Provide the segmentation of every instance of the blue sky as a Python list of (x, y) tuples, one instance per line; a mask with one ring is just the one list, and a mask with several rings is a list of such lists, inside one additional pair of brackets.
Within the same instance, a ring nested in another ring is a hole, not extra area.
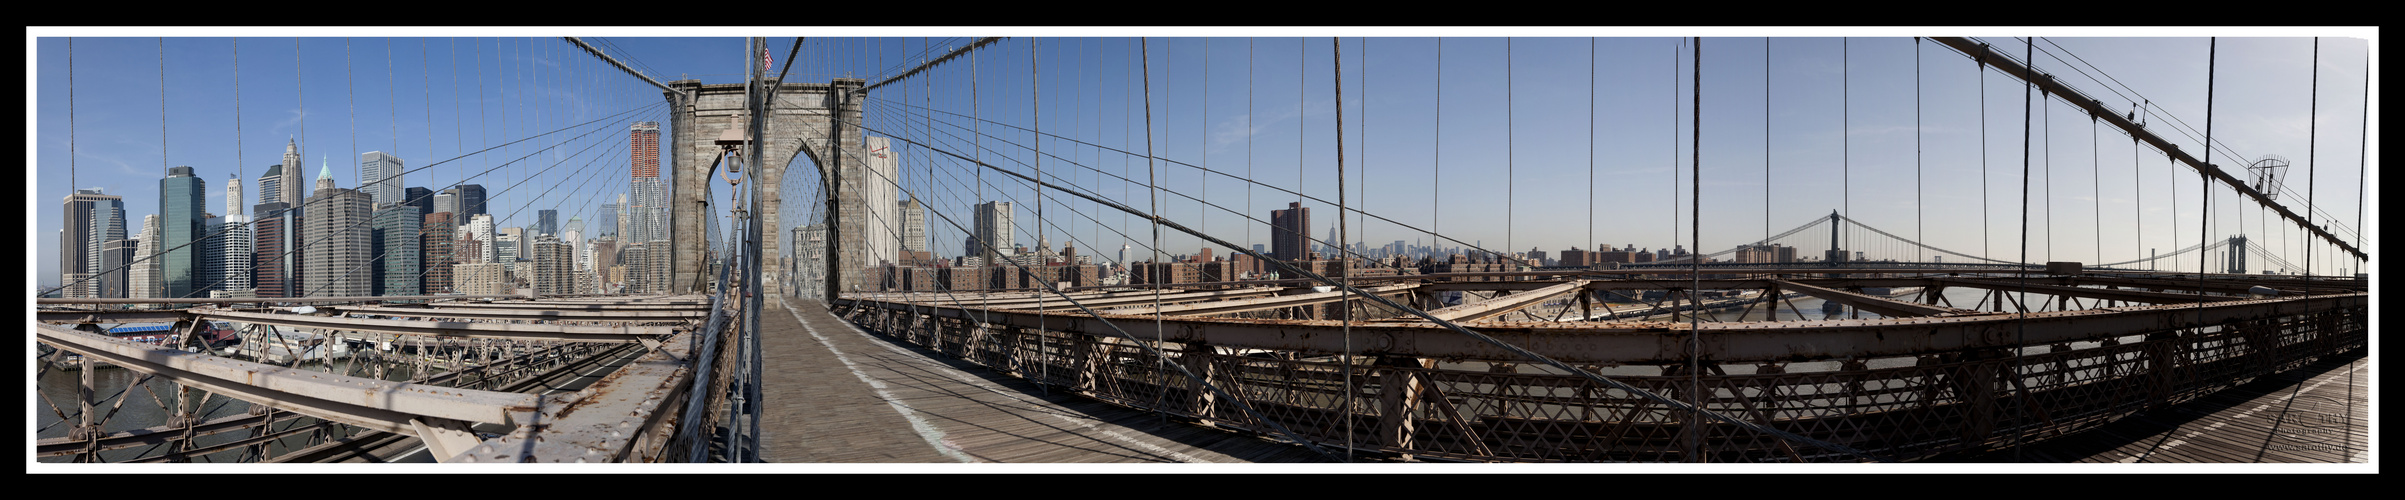
[[(1024, 127), (1040, 112), (1044, 132), (1141, 153), (1146, 144), (1141, 90), (1131, 30), (828, 29), (843, 39), (789, 29), (387, 30), (186, 30), (164, 40), (124, 30), (29, 31), (29, 253), (36, 283), (55, 283), (59, 200), (75, 185), (126, 197), (130, 225), (155, 212), (163, 167), (191, 165), (208, 184), (213, 212), (236, 164), (252, 205), (258, 177), (293, 136), (303, 136), (309, 179), (325, 156), (341, 186), (357, 185), (356, 153), (394, 150), (412, 168), (629, 110), (629, 114), (406, 174), (406, 186), (446, 185), (531, 153), (534, 157), (467, 181), (486, 185), (498, 213), (528, 207), (503, 225), (531, 225), (535, 208), (585, 216), (625, 187), (624, 121), (665, 119), (658, 91), (575, 50), (556, 36), (580, 35), (661, 80), (740, 81), (742, 39), (688, 35), (767, 34), (777, 70), (793, 63), (791, 82), (883, 75), (977, 36), (1016, 35), (967, 59), (871, 94), (866, 126), (967, 154), (969, 149), (929, 126), (907, 103)], [(1680, 39), (1588, 30), (1177, 30), (1149, 40), (1153, 150), (1160, 156), (1335, 200), (1335, 100), (1329, 35), (1367, 35), (1343, 40), (1344, 143), (1349, 203), (1388, 218), (1498, 250), (1587, 248), (1596, 242), (1657, 248), (1687, 241), (1687, 168), (1690, 69)], [(1986, 72), (1988, 220), (1980, 218), (1980, 77), (1971, 60), (1930, 41), (1918, 44), (1920, 121), (1915, 127), (1914, 34), (1974, 34), (2018, 58), (2021, 34), (2043, 35), (2037, 67), (2121, 111), (2139, 94), (2157, 106), (2152, 128), (2192, 152), (2198, 140), (2169, 130), (2173, 121), (2204, 127), (2208, 35), (2220, 35), (2212, 137), (2244, 158), (2214, 157), (2228, 168), (2271, 153), (2294, 161), (2287, 202), (2303, 211), (2310, 117), (2317, 117), (2315, 207), (2354, 227), (2365, 116), (2366, 30), (2190, 31), (2004, 30), (1777, 31), (1766, 45), (1761, 30), (1654, 30), (1638, 34), (1703, 34), (1703, 248), (1720, 250), (1843, 208), (1858, 220), (1947, 249), (2013, 258), (2019, 241), (2022, 85), (1994, 71)], [(2107, 126), (2094, 133), (2075, 109), (2058, 101), (2034, 111), (2030, 260), (2121, 260), (2196, 243), (2198, 177)], [(967, 224), (975, 174), (955, 160), (898, 142), (905, 186), (940, 213)], [(1150, 228), (1086, 201), (1046, 197), (1047, 238), (1111, 251), (1132, 234), (1140, 256)], [(1087, 169), (1144, 178), (1142, 159), (1053, 139), (1041, 147), (1085, 166), (1046, 158), (1045, 173), (1144, 209), (1147, 193)], [(1295, 196), (1180, 166), (1157, 165), (1162, 187), (1264, 219)], [(1162, 215), (1243, 245), (1269, 242), (1267, 227), (1166, 194)], [(2257, 222), (2263, 212), (2217, 188), (2218, 236), (2243, 231), (2294, 249), (2307, 240), (2296, 230)], [(987, 124), (986, 161), (1025, 172), (1032, 134)], [(1036, 243), (1033, 192), (988, 172), (985, 198), (1019, 202), (1021, 245)], [(1369, 244), (1426, 239), (1427, 234), (1372, 220), (1353, 227)], [(957, 255), (962, 233), (935, 217), (929, 234), (939, 255)], [(65, 35), (75, 35), (73, 138), (69, 139)], [(2321, 39), (2319, 113), (2309, 115), (2313, 37)], [(1191, 254), (1201, 241), (1165, 231), (1163, 251)], [(1334, 207), (1309, 201), (1317, 234), (1334, 225)], [(790, 176), (786, 199), (803, 199), (815, 181)], [(795, 34), (811, 35), (797, 62), (785, 60)], [(1772, 191), (1763, 196), (1766, 139)], [(788, 223), (809, 207), (788, 202)], [(161, 118), (161, 61), (167, 81)], [(2051, 203), (2053, 242), (2044, 237)]]

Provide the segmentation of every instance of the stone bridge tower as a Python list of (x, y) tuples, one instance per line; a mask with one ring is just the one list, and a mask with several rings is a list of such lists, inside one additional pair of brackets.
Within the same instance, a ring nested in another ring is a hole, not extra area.
[[(863, 186), (889, 185), (864, 170), (860, 107), (864, 79), (835, 79), (829, 83), (791, 83), (779, 88), (764, 127), (761, 165), (744, 168), (745, 183), (761, 182), (762, 269), (766, 293), (783, 295), (792, 292), (783, 280), (767, 279), (772, 272), (789, 268), (782, 236), (790, 234), (780, 216), (780, 190), (789, 165), (816, 169), (822, 190), (839, 185), (835, 198), (840, 203), (835, 263), (845, 271), (836, 274), (847, 291), (862, 280), (863, 264), (879, 260), (867, 254)], [(672, 293), (704, 293), (712, 276), (706, 276), (704, 209), (724, 210), (731, 197), (723, 179), (726, 164), (711, 168), (721, 149), (715, 142), (724, 131), (744, 127), (749, 121), (744, 83), (704, 84), (694, 79), (668, 82), (674, 92), (663, 92), (676, 108), (672, 115), (673, 153), (666, 155), (674, 172), (670, 234), (673, 241)], [(826, 167), (841, 162), (841, 182), (833, 182)], [(842, 123), (840, 138), (830, 137), (838, 115)], [(794, 282), (791, 286), (820, 287), (824, 284)], [(809, 212), (809, 207), (794, 207), (797, 214)], [(799, 221), (796, 226), (814, 224), (820, 221)], [(839, 143), (840, 155), (828, 146)], [(776, 80), (768, 78), (766, 86), (776, 86)]]

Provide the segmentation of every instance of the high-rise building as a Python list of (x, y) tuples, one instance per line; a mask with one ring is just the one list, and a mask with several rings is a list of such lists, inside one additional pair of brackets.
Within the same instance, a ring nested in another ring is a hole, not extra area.
[(977, 248), (972, 255), (980, 256), (987, 262), (998, 262), (1000, 257), (1011, 256), (1014, 248), (1014, 211), (1012, 202), (995, 201), (975, 205), (975, 235)]
[(532, 237), (538, 237), (546, 235), (558, 236), (558, 229), (557, 210), (553, 209), (539, 209), (537, 216), (537, 222), (534, 234), (527, 236)]
[(373, 243), (372, 229), (368, 224), (372, 206), (371, 195), (354, 190), (335, 187), (329, 168), (322, 166), (315, 190), (307, 202), (308, 216), (303, 219), (299, 240), (307, 245), (307, 257), (302, 260), (302, 285), (298, 297), (355, 297), (373, 295), (372, 272), (368, 267)]
[(160, 277), (161, 266), (158, 257), (160, 247), (158, 241), (163, 231), (159, 216), (155, 214), (144, 215), (143, 229), (135, 239), (139, 239), (133, 262), (128, 267), (128, 298), (162, 298), (164, 291)]
[(240, 177), (230, 174), (226, 192), (226, 215), (221, 217), (222, 226), (208, 228), (220, 238), (220, 270), (217, 274), (222, 282), (216, 289), (233, 292), (254, 290), (255, 286), (252, 269), (254, 238), (251, 216), (245, 214)]
[(309, 194), (305, 189), (309, 186), (303, 177), (304, 166), (297, 144), (297, 138), (288, 138), (287, 148), (282, 157), (279, 187), (280, 196), (273, 200), (266, 200), (263, 196), (263, 202), (281, 202), (290, 204), (295, 208), (299, 208)]
[(406, 296), (421, 295), (419, 288), (421, 267), (422, 237), (421, 225), (424, 219), (413, 207), (403, 204), (387, 204), (377, 207), (372, 224), (372, 253), (374, 260), (371, 285), (377, 296)]
[(163, 291), (167, 298), (206, 297), (206, 292), (196, 290), (208, 283), (198, 282), (203, 254), (194, 242), (202, 235), (205, 221), (205, 181), (195, 176), (191, 166), (169, 167), (166, 178), (160, 181), (160, 213), (163, 232), (159, 241)]
[(253, 238), (252, 279), (257, 297), (291, 297), (291, 277), (295, 276), (293, 263), (297, 255), (286, 255), (297, 212), (290, 210), (290, 204), (281, 202), (255, 204), (253, 210), (259, 220), (252, 226)]
[(1290, 202), (1289, 209), (1271, 211), (1271, 222), (1273, 226), (1271, 258), (1283, 261), (1305, 260), (1310, 221), (1310, 208), (1301, 207), (1299, 202)]
[(434, 195), (432, 208), (431, 212), (440, 212), (454, 214), (453, 220), (464, 220), (465, 215), (460, 202), (459, 190), (455, 189), (446, 189)]
[(282, 187), (284, 182), (283, 175), (283, 165), (270, 165), (265, 173), (258, 180), (260, 204), (271, 203), (286, 201), (282, 198), (283, 192)]
[(98, 256), (98, 263), (104, 270), (94, 282), (99, 284), (98, 298), (128, 298), (130, 270), (124, 268), (140, 256), (137, 252), (141, 249), (139, 238), (122, 238), (108, 241)]
[(521, 256), (518, 250), (522, 239), (521, 228), (511, 227), (507, 228), (497, 228), (493, 238), (495, 251), (495, 257), (494, 261), (506, 264), (515, 263)]
[(657, 178), (659, 174), (659, 127), (657, 122), (644, 121), (631, 124), (629, 131), (631, 173), (634, 178)]
[(401, 159), (388, 153), (380, 151), (373, 151), (360, 154), (360, 190), (370, 194), (374, 205), (396, 204), (404, 201), (405, 190), (401, 179), (403, 168)]
[(666, 214), (669, 209), (666, 188), (659, 176), (659, 134), (657, 122), (638, 122), (629, 127), (631, 188), (633, 198), (626, 221), (627, 241), (642, 242), (668, 239)]
[[(604, 236), (596, 239), (581, 252), (588, 270), (605, 270), (617, 265), (618, 251), (618, 243), (615, 237), (609, 236)], [(612, 280), (603, 280), (605, 284)]]
[(456, 226), (452, 212), (435, 212), (423, 216), (421, 221), (420, 260), (422, 275), (419, 281), (419, 291), (423, 294), (436, 294), (453, 293), (452, 273), (455, 262), (453, 251), (456, 241)]
[(846, 203), (843, 208), (844, 213), (838, 228), (841, 233), (837, 238), (839, 258), (844, 267), (841, 278), (847, 289), (852, 284), (870, 284), (876, 281), (860, 271), (870, 265), (900, 261), (900, 236), (904, 231), (900, 213), (901, 203), (895, 183), (898, 178), (898, 155), (890, 149), (890, 137), (862, 137), (862, 148), (870, 153), (857, 162), (845, 162), (848, 171), (843, 182), (844, 196), (861, 200), (858, 204)]
[(594, 230), (596, 237), (609, 236), (617, 236), (621, 234), (619, 230), (620, 217), (624, 204), (620, 203), (605, 203), (600, 206)]
[(403, 192), (404, 204), (417, 207), (417, 216), (421, 218), (434, 210), (434, 202), (431, 190), (421, 187), (406, 187)]
[(453, 273), (458, 293), (465, 295), (502, 295), (514, 292), (509, 284), (505, 270), (507, 265), (499, 263), (454, 264)]
[(486, 195), (484, 187), (478, 184), (464, 184), (455, 188), (459, 193), (459, 202), (463, 208), (462, 217), (471, 217), (475, 215), (487, 214)]
[(617, 260), (625, 269), (622, 279), (623, 287), (623, 293), (647, 293), (650, 278), (646, 275), (649, 268), (646, 261), (648, 253), (648, 242), (633, 242), (620, 249), (620, 254)]
[[(121, 197), (106, 194), (96, 189), (78, 189), (64, 200), (64, 219), (60, 232), (60, 283), (67, 286), (60, 296), (71, 298), (108, 297), (98, 291), (106, 288), (88, 277), (113, 271), (118, 266), (103, 266), (101, 256), (109, 241), (125, 239), (123, 203)], [(124, 273), (112, 273), (121, 282), (124, 278)]]
[(928, 252), (927, 231), (927, 224), (925, 207), (917, 201), (914, 195), (902, 202), (900, 209), (902, 222), (901, 229), (901, 249), (906, 252)]
[(546, 295), (575, 293), (574, 288), (575, 281), (572, 249), (555, 236), (546, 234), (535, 237), (533, 245), (535, 270), (532, 280), (536, 293)]
[(584, 253), (577, 250), (589, 246), (583, 239), (585, 232), (585, 225), (580, 216), (572, 216), (562, 230), (560, 237), (561, 241), (568, 246), (570, 254), (577, 260), (574, 269), (581, 271), (589, 268), (589, 260), (584, 258)]
[(496, 230), (491, 214), (476, 214), (468, 217), (464, 230), (465, 236), (474, 240), (473, 249), (463, 252), (460, 261), (478, 263), (498, 261), (497, 253), (498, 249), (495, 243)]

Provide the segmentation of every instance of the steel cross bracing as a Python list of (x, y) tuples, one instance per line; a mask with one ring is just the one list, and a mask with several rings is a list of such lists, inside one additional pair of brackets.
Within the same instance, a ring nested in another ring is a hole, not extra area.
[[(2042, 422), (2017, 422), (2060, 431), (2116, 417), (2131, 398), (2094, 392), (2140, 371), (2131, 351), (2221, 349), (2231, 345), (2254, 362), (2308, 358), (2353, 349), (2367, 295), (2347, 280), (2263, 280), (2284, 295), (2279, 298), (2247, 297), (2236, 276), (2181, 285), (2165, 278), (2197, 273), (2128, 272), (2059, 274), (2036, 265), (1994, 260), (1927, 246), (1837, 215), (1762, 241), (1777, 241), (1823, 222), (1840, 221), (1913, 249), (1930, 249), (1979, 263), (1847, 262), (1846, 265), (1713, 264), (1714, 280), (1663, 280), (1685, 274), (1658, 269), (1435, 273), (1392, 277), (1347, 277), (1367, 282), (1401, 282), (1389, 287), (1416, 298), (1419, 291), (1481, 291), (1501, 296), (1487, 302), (1444, 312), (1421, 301), (1405, 306), (1370, 294), (1366, 299), (1403, 315), (1363, 327), (1382, 361), (1368, 371), (1389, 370), (1358, 390), (1386, 391), (1381, 407), (1433, 411), (1442, 416), (1412, 424), (1409, 417), (1277, 405), (1254, 397), (1238, 377), (1273, 374), (1248, 381), (1283, 386), (1295, 398), (1314, 399), (1293, 391), (1339, 378), (1331, 370), (1350, 370), (1351, 363), (1239, 368), (1250, 360), (1323, 361), (1340, 352), (1341, 322), (1224, 318), (1258, 317), (1261, 310), (1319, 304), (1326, 292), (1279, 289), (1296, 285), (1341, 285), (1282, 262), (1273, 262), (1284, 273), (1307, 278), (1143, 287), (1044, 285), (1044, 292), (931, 289), (866, 290), (830, 302), (868, 329), (927, 344), (1054, 387), (1266, 432), (1270, 426), (1306, 430), (1321, 445), (1351, 441), (1324, 434), (1334, 420), (1379, 419), (1377, 447), (1410, 455), (1490, 460), (1679, 460), (1675, 447), (1589, 449), (1582, 454), (1518, 451), (1494, 439), (1496, 427), (1519, 433), (1520, 444), (1574, 441), (1583, 432), (1617, 439), (1684, 435), (1644, 421), (1696, 425), (1662, 419), (1660, 410), (1688, 404), (1775, 429), (1815, 424), (1847, 425), (1913, 415), (1796, 404), (1795, 395), (1829, 393), (1833, 384), (1847, 387), (1847, 407), (1857, 398), (1918, 406), (1919, 416), (1968, 422), (1959, 429), (1885, 422), (1884, 427), (1930, 427), (1934, 432), (1881, 428), (1881, 432), (1922, 432), (1908, 440), (1773, 436), (1760, 430), (1716, 431), (1715, 459), (1862, 459), (1865, 455), (1839, 451), (1852, 444), (1884, 457), (1913, 458), (1944, 449), (1993, 445), (2000, 430), (1998, 406), (2046, 407), (2042, 399), (2107, 400), (2107, 408), (2081, 411), (2036, 412)], [(1574, 291), (1582, 307), (1595, 293), (1609, 290), (1787, 289), (1905, 318), (1738, 324), (1736, 321), (1687, 327), (1642, 322), (1551, 323), (1528, 311), (1564, 308), (1559, 294)], [(1588, 363), (1579, 367), (1529, 367), (1556, 378), (1542, 384), (1555, 389), (1585, 383), (1583, 391), (1620, 391), (1602, 399), (1636, 406), (1587, 405), (1581, 419), (1603, 422), (1591, 428), (1532, 421), (1512, 413), (1534, 403), (1539, 410), (1563, 408), (1559, 394), (1483, 408), (1461, 408), (1462, 392), (1511, 394), (1518, 383), (1498, 380), (1450, 386), (1439, 363), (1484, 361), (1493, 373), (1512, 373), (1521, 361)], [(2054, 294), (2044, 301), (2021, 300), (2023, 307), (2061, 302), (2060, 311), (2013, 314), (1980, 306), (1938, 305), (1942, 298), (1929, 293), (1930, 305), (1865, 294), (1861, 287), (2004, 288), (1978, 278), (2046, 274), (2037, 288), (2012, 288)], [(1036, 179), (867, 123), (835, 123), (895, 137), (915, 148), (950, 157), (974, 170), (994, 170), (1035, 188), (1069, 194), (1258, 257), (1213, 236), (1038, 173)], [(1661, 399), (1657, 394), (1690, 394), (1695, 374), (1662, 378), (1643, 387), (1609, 384), (1594, 375), (1597, 366), (1690, 364), (1703, 357), (1723, 392), (1688, 403)], [(2179, 369), (2152, 369), (2145, 405), (2191, 396), (2266, 372), (2184, 379)], [(1731, 389), (1721, 364), (1757, 363), (1757, 375), (1785, 375), (1823, 380), (1809, 385)], [(1266, 419), (1249, 409), (1241, 416), (1215, 409), (1199, 389), (1230, 387), (1239, 399), (1272, 414), (1319, 411), (1316, 421)], [(1996, 364), (1998, 350), (2025, 350), (2045, 342), (2058, 365), (2112, 365), (2110, 370)], [(1005, 123), (995, 124), (1067, 142), (1216, 173), (1191, 164), (1137, 154)], [(2272, 347), (2293, 343), (2263, 336), (2262, 324), (2281, 334), (2317, 335), (2318, 348), (2288, 351)], [(1178, 376), (1198, 377), (1184, 389), (1148, 366), (1177, 357)], [(2051, 332), (2018, 344), (1997, 334), (2025, 324)], [(1455, 313), (1492, 314), (1490, 319), (1468, 318), (1499, 341), (1462, 329)], [(1144, 288), (1176, 288), (1160, 305), (1146, 304)], [(1882, 379), (1898, 360), (1928, 372)], [(1453, 447), (1420, 446), (1406, 429), (1423, 430), (1420, 439), (1454, 439)], [(1691, 354), (1676, 347), (1691, 337), (1704, 337), (1704, 349)], [(1934, 379), (1994, 380), (1996, 384), (1930, 384)], [(1795, 413), (1836, 413), (1836, 419), (1794, 419)], [(917, 194), (913, 185), (882, 178), (885, 185)], [(924, 116), (974, 117), (931, 109)], [(1161, 341), (1144, 341), (1148, 321)], [(1034, 153), (1082, 167), (1074, 158)], [(1716, 427), (1740, 422), (1716, 414)], [(2015, 370), (2025, 377), (1997, 376), (1998, 370)], [(1318, 395), (1357, 390), (1316, 388)], [(2212, 338), (2182, 345), (2181, 336)], [(2097, 301), (2077, 310), (2069, 305), (2081, 300)], [(844, 193), (830, 185), (820, 196)]]
[[(438, 461), (653, 461), (669, 457), (665, 447), (677, 429), (663, 420), (683, 410), (684, 382), (694, 374), (689, 338), (720, 325), (710, 303), (696, 303), (696, 296), (625, 300), (561, 299), (563, 309), (603, 308), (588, 317), (549, 315), (458, 318), (440, 322), (371, 319), (365, 316), (439, 316), (456, 309), (441, 307), (326, 306), (311, 314), (280, 314), (264, 309), (242, 312), (213, 308), (141, 311), (146, 320), (173, 320), (181, 334), (212, 320), (241, 323), (246, 344), (302, 347), (333, 353), (342, 343), (367, 343), (348, 354), (338, 374), (330, 364), (304, 362), (299, 356), (262, 357), (277, 347), (240, 347), (219, 351), (179, 348), (199, 339), (183, 334), (159, 344), (145, 344), (46, 323), (85, 324), (122, 322), (109, 311), (47, 311), (36, 327), (36, 340), (45, 348), (43, 376), (86, 376), (79, 399), (88, 400), (99, 392), (88, 375), (112, 366), (173, 383), (181, 404), (159, 409), (179, 416), (166, 424), (130, 429), (108, 423), (134, 395), (131, 387), (118, 390), (111, 408), (53, 415), (77, 428), (71, 437), (42, 439), (36, 456), (74, 456), (78, 460), (184, 461), (219, 453), (239, 453), (238, 460), (305, 460), (363, 456), (373, 448), (415, 436)], [(185, 394), (192, 391), (252, 404), (247, 415), (194, 414)], [(599, 359), (639, 355), (627, 365), (585, 385), (574, 379), (600, 374)], [(551, 388), (563, 383), (585, 386), (576, 392), (545, 394), (519, 392)], [(370, 302), (385, 298), (296, 299), (309, 302)], [(615, 343), (636, 346), (634, 351), (598, 348)], [(611, 318), (609, 307), (638, 308)], [(292, 342), (293, 334), (325, 341)], [(147, 447), (128, 458), (122, 449)], [(519, 446), (528, 438), (544, 444)]]

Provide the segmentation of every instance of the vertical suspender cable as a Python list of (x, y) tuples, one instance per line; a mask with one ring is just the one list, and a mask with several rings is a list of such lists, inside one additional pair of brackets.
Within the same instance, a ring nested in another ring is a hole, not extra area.
[[(1506, 205), (1507, 209), (1505, 257), (1510, 257), (1514, 247), (1512, 241), (1515, 206), (1513, 201), (1516, 190), (1515, 181), (1516, 137), (1513, 132), (1512, 65), (1512, 37), (1506, 37), (1506, 85), (1507, 173), (1505, 181), (1507, 189)], [(1519, 258), (1510, 258), (1510, 264), (1503, 270), (1510, 271), (1517, 271), (1520, 264)]]
[[(1700, 289), (1700, 265), (1703, 257), (1700, 242), (1700, 37), (1694, 37), (1695, 49), (1691, 54), (1693, 76), (1691, 134), (1692, 146), (1691, 159), (1694, 163), (1695, 183), (1691, 184), (1692, 195), (1690, 201), (1694, 216), (1690, 221), (1690, 245), (1694, 247), (1690, 259), (1692, 284), (1688, 294), (1693, 312), (1689, 314), (1688, 348), (1689, 401), (1694, 401), (1700, 411), (1704, 402), (1700, 395), (1700, 337), (1699, 320), (1701, 316), (1700, 297), (1696, 292)], [(1695, 425), (1698, 419), (1695, 412), (1690, 412), (1681, 418), (1687, 429), (1687, 446), (1686, 461), (1699, 463), (1703, 461), (1700, 440), (1701, 428)]]
[[(2204, 141), (2206, 158), (2205, 165), (2210, 166), (2211, 142), (2210, 138), (2212, 129), (2213, 111), (2212, 101), (2217, 53), (2217, 37), (2209, 39), (2207, 112)], [(2204, 197), (2200, 214), (2200, 248), (2210, 236), (2208, 226), (2211, 214), (2210, 201), (2211, 179), (2200, 170), (2200, 191)], [(2203, 324), (2204, 287), (2205, 275), (2209, 266), (2205, 252), (2200, 251), (2200, 268), (2198, 274), (2198, 324)]]
[[(1152, 123), (1149, 78), (1149, 58), (1148, 37), (1140, 39), (1141, 61), (1143, 76), (1144, 105), (1146, 124), (1146, 152), (1149, 213), (1158, 214), (1158, 183), (1155, 177), (1154, 156), (1152, 141)], [(1163, 343), (1163, 319), (1160, 307), (1161, 277), (1167, 276), (1168, 267), (1163, 266), (1159, 244), (1159, 219), (1154, 215), (1151, 226), (1153, 256), (1145, 271), (1161, 271), (1148, 279), (1148, 284), (1153, 285), (1156, 326), (1156, 348)], [(1166, 418), (1157, 399), (1167, 391), (1164, 385), (1156, 390), (1156, 402), (1153, 406), (1156, 414), (1163, 422)], [(1165, 359), (1156, 356), (1156, 374)]]
[(1982, 50), (1977, 58), (1980, 93), (1981, 157), (1982, 224), (1983, 246), (1982, 257), (1987, 258), (1992, 254), (1991, 233), (1989, 226), (1991, 222), (1988, 212), (1989, 205), (1988, 196), (1989, 196), (1987, 166), (1988, 156), (1986, 147), (1988, 138), (1986, 113), (1987, 105), (1984, 89), (1984, 83), (1986, 79), (1984, 58), (1988, 52), (1986, 43), (1981, 43)]
[(1340, 247), (1338, 258), (1343, 281), (1346, 290), (1339, 303), (1344, 314), (1342, 320), (1343, 359), (1345, 363), (1345, 410), (1338, 415), (1345, 416), (1346, 425), (1347, 461), (1352, 457), (1352, 414), (1353, 398), (1350, 358), (1352, 354), (1350, 341), (1351, 311), (1351, 275), (1350, 256), (1342, 251), (1350, 240), (1349, 228), (1345, 214), (1347, 200), (1344, 190), (1345, 185), (1344, 170), (1341, 77), (1343, 69), (1341, 63), (1341, 37), (1331, 37), (1336, 125), (1335, 144), (1339, 209), (1336, 219), (1339, 230), (1339, 239), (1334, 243)]
[(1764, 184), (1763, 188), (1764, 218), (1764, 238), (1762, 243), (1757, 244), (1756, 251), (1767, 251), (1770, 237), (1771, 219), (1770, 197), (1771, 193), (1771, 164), (1772, 160), (1770, 99), (1771, 95), (1770, 79), (1771, 69), (1771, 42), (1769, 37), (1764, 37), (1764, 74), (1763, 78), (1764, 102)]
[[(2018, 274), (2020, 286), (2019, 299), (2021, 303), (2026, 304), (2028, 270), (2027, 265), (2028, 209), (2030, 157), (2030, 113), (2033, 102), (2031, 94), (2035, 89), (2031, 74), (2034, 70), (2034, 38), (2027, 40), (2027, 47), (2023, 66), (2024, 74), (2022, 79), (2025, 83), (2024, 100), (2024, 148), (2022, 190), (2020, 261), (2023, 265)], [(2018, 378), (2019, 374), (2028, 312), (2024, 311), (2017, 315), (2015, 342), (2013, 346), (2014, 365), (2005, 376)], [(2013, 442), (2014, 461), (2020, 461), (2021, 445), (2025, 434), (2017, 425)], [(2027, 394), (2018, 394), (2019, 398)]]
[[(1919, 49), (1922, 38), (1914, 37), (1915, 108), (1916, 182), (1916, 238), (1926, 240), (1923, 218), (1922, 168), (1921, 169), (1922, 151), (1921, 105), (1920, 54)], [(1916, 261), (1927, 262), (1926, 253), (1916, 248)]]

